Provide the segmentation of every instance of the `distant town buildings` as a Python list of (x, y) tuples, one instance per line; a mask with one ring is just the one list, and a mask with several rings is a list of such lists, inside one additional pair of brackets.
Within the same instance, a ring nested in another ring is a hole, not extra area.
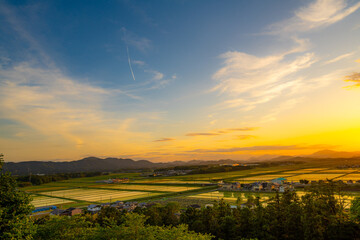
[(261, 191), (266, 192), (274, 192), (272, 191), (284, 192), (287, 190), (291, 191), (295, 189), (292, 183), (286, 182), (286, 178), (276, 178), (278, 179), (274, 179), (269, 182), (261, 181), (250, 183), (244, 184), (238, 183), (240, 182), (226, 183), (219, 183), (220, 189), (220, 190), (231, 191), (252, 191), (257, 192)]
[(123, 183), (127, 183), (129, 182), (129, 178), (114, 178), (116, 179), (111, 179), (96, 181), (96, 183), (105, 183), (110, 184)]

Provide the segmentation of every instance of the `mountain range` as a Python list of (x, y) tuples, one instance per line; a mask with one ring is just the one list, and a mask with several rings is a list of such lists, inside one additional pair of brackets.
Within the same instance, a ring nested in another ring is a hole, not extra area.
[[(360, 152), (344, 152), (329, 150), (322, 150), (309, 155), (301, 156), (282, 156), (266, 155), (250, 159), (245, 161), (226, 159), (211, 161), (200, 160), (182, 161), (177, 161), (162, 163), (156, 163), (146, 160), (138, 160), (136, 161), (131, 159), (117, 158), (105, 158), (105, 159), (94, 157), (88, 157), (80, 160), (64, 162), (44, 161), (9, 162), (4, 163), (3, 170), (8, 171), (15, 175), (42, 174), (69, 173), (74, 172), (109, 172), (121, 170), (140, 169), (151, 169), (176, 166), (193, 165), (229, 164), (238, 163), (260, 162), (269, 161), (275, 162), (280, 161), (302, 161), (306, 162), (313, 161), (326, 163), (326, 158), (332, 162), (336, 162), (341, 163), (340, 159), (350, 159), (353, 158), (360, 157)], [(332, 161), (331, 160), (339, 159), (339, 161)]]

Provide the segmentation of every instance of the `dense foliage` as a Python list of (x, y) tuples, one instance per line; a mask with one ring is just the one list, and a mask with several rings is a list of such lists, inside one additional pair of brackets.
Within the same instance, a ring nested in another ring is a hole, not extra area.
[[(31, 221), (27, 215), (31, 213), (32, 207), (30, 204), (31, 200), (29, 195), (17, 189), (17, 184), (16, 180), (12, 177), (10, 173), (2, 173), (1, 171), (0, 176), (0, 239), (31, 239), (31, 236), (35, 229)], [(4, 155), (0, 154), (0, 170), (3, 165), (3, 156)]]
[(30, 185), (39, 185), (51, 182), (55, 182), (59, 181), (66, 180), (73, 178), (94, 177), (94, 176), (107, 175), (107, 173), (95, 172), (86, 172), (82, 173), (67, 173), (57, 174), (41, 175), (37, 175), (19, 176), (16, 178), (19, 183), (19, 186), (24, 187)]
[(143, 240), (151, 240), (155, 239), (166, 240), (184, 239), (208, 240), (212, 238), (206, 234), (196, 234), (198, 233), (188, 231), (186, 224), (175, 227), (170, 226), (166, 227), (145, 225), (146, 217), (135, 213), (123, 213), (119, 215), (119, 219), (115, 220), (111, 218), (107, 219), (106, 223), (98, 224), (96, 218), (92, 218), (88, 215), (84, 216), (62, 217), (50, 217), (47, 221), (38, 224), (38, 230), (34, 237), (40, 240), (44, 239), (45, 240), (51, 239), (56, 240), (70, 240), (87, 239), (91, 240), (124, 239), (128, 240), (132, 239)]
[(283, 194), (278, 194), (264, 205), (260, 203), (259, 199), (249, 198), (247, 202), (243, 205), (237, 205), (237, 208), (233, 208), (227, 203), (223, 201), (215, 202), (213, 207), (197, 209), (191, 207), (181, 214), (180, 219), (170, 218), (169, 215), (179, 211), (173, 205), (170, 209), (169, 204), (164, 206), (155, 205), (148, 209), (136, 210), (149, 217), (147, 223), (155, 225), (166, 225), (187, 224), (190, 230), (202, 233), (208, 233), (213, 235), (220, 239), (246, 239), (250, 238), (267, 239), (358, 239), (360, 235), (360, 198), (353, 200), (350, 212), (345, 211), (346, 204), (337, 188), (334, 182), (312, 185), (306, 194), (300, 198), (295, 192), (287, 192)]

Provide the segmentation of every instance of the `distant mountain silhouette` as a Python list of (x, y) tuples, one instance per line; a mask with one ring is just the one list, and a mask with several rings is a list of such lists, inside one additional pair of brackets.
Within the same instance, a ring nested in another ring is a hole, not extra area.
[(290, 156), (268, 155), (259, 156), (251, 158), (245, 161), (240, 161), (228, 159), (215, 160), (211, 161), (202, 160), (180, 161), (161, 163), (156, 163), (145, 160), (140, 160), (136, 161), (131, 159), (115, 158), (107, 158), (103, 159), (95, 157), (89, 157), (75, 161), (64, 162), (42, 161), (12, 162), (6, 162), (4, 165), (3, 170), (8, 171), (15, 175), (42, 174), (68, 173), (75, 172), (111, 172), (120, 170), (141, 169), (152, 169), (176, 166), (185, 166), (221, 164), (225, 164), (258, 162), (316, 162), (319, 164), (324, 164), (339, 165), (340, 163), (349, 164), (349, 161), (359, 164), (360, 152), (345, 152), (329, 150), (322, 150), (309, 155), (299, 156)]
[(355, 152), (336, 151), (331, 150), (323, 150), (316, 152), (310, 155), (307, 155), (307, 157), (320, 158), (349, 158), (358, 157), (360, 156), (360, 152), (359, 151)]
[(119, 170), (138, 169), (157, 168), (188, 165), (200, 165), (237, 163), (238, 161), (228, 159), (224, 160), (212, 161), (192, 160), (187, 162), (183, 161), (179, 161), (164, 163), (154, 163), (147, 160), (140, 160), (136, 161), (131, 159), (115, 158), (109, 158), (103, 159), (95, 157), (89, 157), (76, 161), (64, 162), (40, 161), (14, 162), (6, 162), (4, 165), (4, 170), (10, 172), (15, 175), (42, 174), (68, 173), (75, 172), (110, 172)]
[(123, 169), (150, 168), (156, 166), (152, 162), (145, 160), (135, 161), (130, 159), (114, 158), (110, 158), (102, 159), (94, 157), (88, 157), (77, 161), (63, 162), (39, 161), (17, 162), (19, 163), (9, 162), (4, 164), (4, 169), (11, 172), (16, 175), (39, 174), (69, 173), (70, 172), (99, 172), (113, 171)]

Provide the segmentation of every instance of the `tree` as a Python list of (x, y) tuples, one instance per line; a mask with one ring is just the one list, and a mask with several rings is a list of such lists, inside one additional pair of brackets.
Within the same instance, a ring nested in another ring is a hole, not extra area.
[(12, 177), (10, 173), (1, 171), (4, 163), (3, 154), (0, 154), (0, 221), (0, 239), (32, 239), (32, 236), (35, 230), (35, 228), (31, 220), (28, 215), (30, 214), (33, 208), (30, 204), (31, 198), (28, 194), (18, 189), (16, 180)]
[(83, 240), (90, 239), (93, 235), (95, 229), (91, 228), (92, 223), (86, 219), (87, 218), (83, 216), (77, 215), (72, 217), (64, 216), (53, 216), (47, 221), (43, 223), (38, 225), (38, 228), (34, 239), (45, 240), (51, 239), (54, 240)]
[(352, 219), (353, 219), (358, 222), (360, 222), (360, 197), (356, 197), (353, 201), (352, 199), (352, 204), (350, 208), (350, 211)]

